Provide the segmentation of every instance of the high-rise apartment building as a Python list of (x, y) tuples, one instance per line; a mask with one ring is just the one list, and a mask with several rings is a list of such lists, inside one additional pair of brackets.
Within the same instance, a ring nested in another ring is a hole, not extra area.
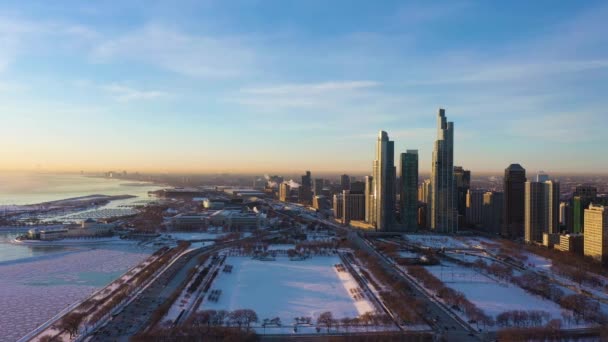
[(526, 172), (524, 168), (519, 164), (512, 164), (505, 169), (504, 180), (504, 193), (503, 218), (502, 235), (509, 238), (519, 238), (524, 236), (524, 214), (525, 194)]
[(575, 188), (573, 195), (572, 204), (572, 212), (573, 218), (572, 229), (573, 233), (583, 233), (585, 224), (584, 225), (585, 216), (584, 214), (586, 210), (592, 202), (596, 201), (597, 197), (597, 188), (589, 185), (580, 185)]
[(585, 209), (584, 244), (584, 254), (591, 257), (596, 260), (603, 263), (608, 263), (608, 207), (600, 205), (591, 204), (588, 209)]
[(344, 214), (343, 210), (344, 206), (344, 198), (342, 194), (335, 194), (333, 197), (333, 205), (334, 217), (342, 222), (344, 222), (343, 220)]
[(407, 150), (406, 153), (401, 153), (400, 164), (401, 189), (400, 194), (400, 207), (401, 223), (404, 229), (408, 231), (416, 231), (418, 226), (418, 202), (417, 198), (418, 178), (418, 150)]
[(430, 225), (432, 229), (438, 232), (449, 233), (455, 233), (458, 229), (456, 197), (455, 189), (453, 156), (454, 146), (454, 126), (453, 122), (447, 122), (444, 109), (439, 109), (437, 120), (437, 139), (435, 143), (432, 159), (432, 168), (431, 179), (432, 185), (431, 194), (431, 220)]
[(395, 199), (395, 189), (396, 169), (394, 163), (394, 142), (389, 140), (388, 134), (384, 131), (380, 131), (378, 137), (376, 147), (376, 157), (373, 167), (374, 198), (375, 202), (374, 206), (375, 216), (375, 226), (377, 230), (386, 231), (390, 230), (394, 225)]
[(544, 182), (545, 190), (545, 194), (547, 209), (547, 229), (549, 234), (556, 234), (560, 233), (559, 215), (560, 195), (560, 183), (552, 180), (548, 180)]

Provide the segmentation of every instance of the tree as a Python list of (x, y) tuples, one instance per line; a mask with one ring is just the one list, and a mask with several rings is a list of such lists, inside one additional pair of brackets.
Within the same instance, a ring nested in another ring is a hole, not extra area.
[(60, 327), (64, 329), (69, 332), (71, 338), (78, 333), (79, 327), (85, 317), (84, 313), (75, 312), (71, 312), (62, 318), (60, 322)]
[(252, 323), (257, 323), (258, 321), (258, 317), (257, 313), (253, 310), (249, 309), (244, 309), (243, 312), (243, 317), (244, 321), (247, 326), (247, 330), (249, 330), (251, 322)]
[(325, 326), (327, 330), (327, 333), (329, 333), (329, 329), (330, 329), (334, 322), (333, 314), (329, 311), (321, 313), (317, 320), (317, 324)]

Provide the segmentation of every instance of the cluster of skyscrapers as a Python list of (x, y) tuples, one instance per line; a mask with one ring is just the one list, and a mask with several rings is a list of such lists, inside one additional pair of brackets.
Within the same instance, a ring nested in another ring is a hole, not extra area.
[[(432, 155), (431, 174), (429, 179), (419, 182), (419, 156), (417, 150), (409, 149), (399, 155), (399, 169), (395, 164), (395, 145), (386, 131), (380, 131), (376, 140), (375, 159), (372, 165), (372, 174), (365, 177), (364, 182), (352, 182), (348, 175), (340, 176), (339, 193), (333, 195), (333, 212), (336, 219), (346, 224), (360, 222), (379, 231), (409, 232), (424, 228), (440, 233), (456, 233), (462, 225), (512, 239), (522, 239), (528, 243), (539, 244), (587, 255), (606, 262), (608, 255), (608, 209), (602, 205), (608, 201), (598, 201), (597, 188), (579, 185), (570, 200), (560, 201), (560, 183), (541, 172), (533, 179), (528, 179), (524, 168), (519, 164), (512, 164), (505, 168), (502, 191), (478, 189), (471, 188), (471, 172), (454, 164), (454, 123), (447, 121), (444, 109), (439, 109), (437, 117), (437, 135)], [(320, 208), (326, 199), (323, 179), (312, 179), (308, 170), (302, 177), (298, 195), (298, 202)], [(279, 199), (286, 201), (290, 191), (288, 184), (282, 183), (279, 189)]]

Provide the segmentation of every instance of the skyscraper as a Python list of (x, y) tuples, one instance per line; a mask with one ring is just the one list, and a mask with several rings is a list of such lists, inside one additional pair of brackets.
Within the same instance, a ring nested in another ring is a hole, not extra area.
[(375, 211), (375, 226), (377, 230), (388, 231), (394, 224), (395, 196), (395, 186), (396, 170), (394, 164), (394, 142), (389, 140), (388, 134), (384, 131), (380, 131), (378, 137), (376, 147), (376, 158), (373, 165), (374, 172), (373, 176), (374, 190), (374, 198), (375, 202), (373, 210)]
[(365, 221), (370, 224), (375, 226), (375, 209), (374, 211), (375, 202), (374, 189), (373, 176), (365, 176)]
[(299, 199), (300, 203), (308, 205), (312, 205), (312, 184), (311, 173), (310, 171), (306, 171), (305, 175), (301, 175), (301, 185), (299, 188)]
[(400, 164), (400, 174), (401, 179), (400, 204), (401, 223), (405, 230), (412, 231), (417, 230), (418, 224), (417, 220), (418, 212), (417, 189), (418, 185), (418, 150), (407, 150), (406, 153), (401, 153)]
[(512, 164), (507, 168), (505, 169), (504, 180), (504, 194), (503, 217), (502, 235), (511, 238), (519, 238), (524, 236), (524, 214), (525, 192), (526, 172), (524, 168), (519, 164)]
[[(551, 180), (547, 180), (543, 182), (525, 182), (525, 240), (527, 242), (543, 242), (543, 233), (554, 234), (559, 233), (559, 195), (560, 183)], [(548, 175), (546, 178), (539, 179), (548, 179)]]
[(466, 214), (467, 224), (476, 227), (482, 223), (482, 213), (483, 205), (484, 191), (482, 190), (471, 189), (467, 191), (466, 200)]
[(573, 225), (573, 233), (583, 233), (585, 225), (584, 221), (585, 217), (584, 213), (591, 203), (597, 199), (597, 188), (592, 186), (586, 185), (580, 185), (575, 188), (573, 195), (572, 203)]
[(359, 221), (365, 219), (365, 197), (364, 193), (351, 190), (344, 190), (342, 194), (343, 201), (342, 218), (342, 223), (348, 224), (351, 220), (355, 220)]
[(289, 200), (290, 194), (290, 187), (288, 183), (281, 183), (279, 186), (279, 197), (280, 201), (286, 202)]
[(500, 234), (502, 222), (504, 194), (503, 192), (497, 192), (487, 191), (483, 196), (482, 219), (482, 226), (485, 231), (489, 233), (496, 234)]
[(453, 151), (453, 141), (454, 127), (453, 122), (446, 122), (445, 109), (439, 109), (438, 116), (437, 139), (434, 147), (432, 163), (432, 174), (431, 179), (432, 185), (431, 194), (431, 229), (439, 232), (450, 233), (454, 233), (458, 231), (457, 222), (457, 211), (454, 178)]
[(335, 194), (333, 197), (333, 205), (334, 217), (344, 223), (344, 219), (343, 221), (344, 215), (343, 209), (344, 207), (344, 198), (342, 194)]
[(539, 243), (542, 242), (544, 229), (547, 225), (545, 212), (546, 207), (544, 183), (536, 182), (525, 182), (525, 212), (524, 216), (525, 236), (525, 242), (535, 242)]
[(604, 263), (608, 263), (608, 207), (604, 206), (591, 204), (588, 209), (585, 209), (584, 244), (584, 254), (591, 257), (596, 260)]
[(345, 174), (343, 174), (340, 179), (341, 181), (341, 189), (344, 190), (350, 190), (350, 183), (351, 183), (349, 175)]
[(315, 178), (313, 182), (313, 188), (314, 196), (319, 196), (323, 195), (324, 180), (321, 178)]
[(471, 174), (470, 170), (466, 170), (460, 166), (455, 166), (454, 171), (455, 183), (457, 195), (457, 207), (459, 216), (464, 217), (466, 216), (466, 199), (467, 193), (470, 188)]

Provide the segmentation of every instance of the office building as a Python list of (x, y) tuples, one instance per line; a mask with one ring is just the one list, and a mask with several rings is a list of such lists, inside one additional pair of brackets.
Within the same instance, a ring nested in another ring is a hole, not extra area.
[(503, 218), (503, 212), (504, 192), (499, 192), (489, 191), (483, 194), (482, 219), (482, 224), (483, 230), (489, 233), (496, 234), (500, 234)]
[(468, 189), (466, 196), (466, 210), (465, 214), (468, 225), (475, 227), (479, 226), (482, 222), (482, 215), (484, 190), (472, 190)]
[(564, 252), (570, 252), (579, 255), (583, 255), (584, 251), (584, 236), (581, 234), (564, 234), (560, 235), (560, 239), (559, 246), (556, 246), (556, 250), (557, 249)]
[(344, 198), (342, 194), (337, 194), (333, 196), (333, 205), (334, 217), (338, 220), (342, 221), (344, 214), (343, 215), (344, 202)]
[(519, 164), (512, 164), (505, 169), (504, 180), (504, 193), (503, 216), (502, 236), (510, 238), (520, 238), (524, 236), (524, 214), (525, 194), (526, 172), (524, 168)]
[(597, 196), (597, 188), (593, 186), (589, 185), (578, 185), (575, 189), (573, 196), (578, 196), (591, 199), (593, 200), (598, 197)]
[(357, 181), (352, 182), (351, 180), (350, 188), (351, 192), (364, 194), (365, 192), (365, 187), (366, 183), (365, 182)]
[(320, 178), (316, 178), (313, 182), (313, 195), (315, 196), (319, 196), (323, 195), (324, 181), (324, 180)]
[(418, 202), (417, 198), (418, 178), (418, 150), (407, 150), (407, 152), (401, 154), (400, 163), (401, 190), (400, 193), (400, 207), (401, 223), (404, 229), (408, 231), (416, 231), (418, 226)]
[(311, 205), (312, 203), (312, 183), (311, 172), (307, 170), (305, 174), (301, 176), (301, 184), (299, 188), (299, 192), (298, 194), (299, 198), (299, 202), (306, 205)]
[(585, 220), (584, 212), (589, 206), (593, 202), (597, 200), (597, 188), (592, 186), (586, 185), (580, 185), (575, 188), (573, 195), (572, 204), (572, 233), (584, 233), (584, 218)]
[(608, 262), (608, 207), (600, 205), (591, 204), (588, 209), (585, 209), (584, 216), (585, 216), (584, 220), (585, 224), (584, 229), (584, 255), (592, 258), (599, 262), (606, 263)]
[(365, 176), (365, 197), (366, 201), (365, 206), (365, 221), (373, 226), (375, 223), (375, 212), (374, 208), (375, 202), (374, 189), (373, 176)]
[(544, 171), (540, 171), (537, 175), (536, 178), (536, 182), (543, 183), (549, 180), (549, 175), (547, 175)]
[(454, 149), (454, 127), (453, 122), (446, 122), (445, 109), (439, 109), (437, 120), (437, 139), (435, 143), (432, 159), (432, 168), (431, 179), (432, 185), (431, 194), (431, 220), (430, 225), (432, 230), (444, 233), (456, 233), (458, 229), (457, 224), (457, 210), (454, 177), (453, 151)]
[(456, 184), (457, 201), (458, 213), (460, 217), (466, 217), (466, 201), (467, 193), (470, 188), (471, 174), (470, 170), (464, 170), (464, 168), (460, 166), (455, 166), (454, 168), (455, 186)]
[(341, 190), (350, 190), (351, 181), (349, 175), (345, 174), (343, 174), (340, 179)]
[(559, 203), (560, 183), (550, 180), (542, 182), (525, 182), (525, 241), (530, 242), (543, 243), (543, 232), (551, 235), (555, 235), (559, 233)]
[(345, 225), (354, 220), (361, 221), (365, 219), (365, 194), (361, 192), (357, 192), (352, 190), (344, 190), (342, 194), (343, 201), (342, 202), (343, 207), (342, 212), (342, 221)]
[(373, 165), (374, 203), (375, 226), (377, 230), (386, 231), (391, 230), (394, 226), (395, 198), (395, 189), (396, 169), (394, 163), (394, 142), (389, 140), (388, 134), (384, 131), (380, 131), (378, 137), (376, 147), (376, 158)]

